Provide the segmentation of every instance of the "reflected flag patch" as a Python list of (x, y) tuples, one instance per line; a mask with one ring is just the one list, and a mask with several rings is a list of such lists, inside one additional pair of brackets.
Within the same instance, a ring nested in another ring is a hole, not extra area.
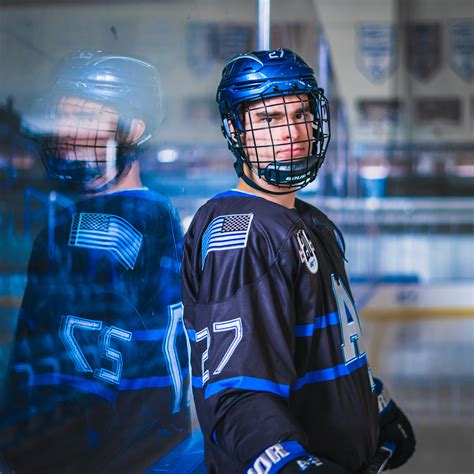
[(132, 225), (124, 219), (118, 216), (99, 213), (79, 213), (74, 215), (69, 236), (69, 246), (86, 248), (109, 251), (127, 270), (134, 268), (140, 249), (143, 237), (141, 233)]

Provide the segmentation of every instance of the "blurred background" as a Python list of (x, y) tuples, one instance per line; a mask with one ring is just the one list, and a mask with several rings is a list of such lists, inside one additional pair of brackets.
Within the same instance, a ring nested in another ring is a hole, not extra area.
[[(325, 211), (344, 232), (354, 294), (365, 325), (373, 371), (385, 380), (393, 396), (412, 418), (418, 437), (418, 449), (413, 459), (399, 473), (474, 473), (474, 3), (468, 0), (271, 0), (271, 48), (287, 47), (299, 53), (315, 69), (317, 78), (329, 97), (333, 135), (326, 161), (316, 181), (299, 193), (301, 197)], [(83, 48), (144, 57), (159, 68), (163, 86), (165, 117), (159, 132), (142, 157), (144, 184), (167, 195), (177, 207), (186, 228), (197, 208), (213, 195), (236, 184), (230, 153), (221, 134), (215, 94), (224, 63), (236, 54), (258, 48), (258, 0), (0, 0), (0, 384), (5, 370), (25, 282), (28, 259), (34, 236), (58, 210), (77, 198), (62, 191), (54, 191), (46, 178), (34, 144), (21, 134), (21, 123), (35, 99), (48, 87), (51, 71), (66, 54)], [(158, 466), (149, 472), (164, 470)]]

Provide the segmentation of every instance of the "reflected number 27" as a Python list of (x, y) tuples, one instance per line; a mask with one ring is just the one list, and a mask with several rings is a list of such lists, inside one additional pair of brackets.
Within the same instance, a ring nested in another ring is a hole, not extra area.
[[(127, 342), (132, 339), (132, 332), (113, 326), (103, 326), (102, 321), (88, 319), (70, 315), (62, 317), (59, 335), (72, 359), (77, 370), (81, 372), (93, 372), (93, 376), (98, 379), (113, 384), (119, 384), (121, 377), (123, 365), (121, 352), (111, 348), (111, 340), (114, 339)], [(87, 331), (100, 331), (98, 341), (100, 356), (112, 362), (112, 370), (102, 368), (92, 369), (78, 343), (74, 336), (74, 330), (75, 328)]]

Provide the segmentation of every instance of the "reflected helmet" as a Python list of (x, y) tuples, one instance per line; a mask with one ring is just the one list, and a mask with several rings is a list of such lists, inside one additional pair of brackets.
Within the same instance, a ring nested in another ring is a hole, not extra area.
[[(87, 184), (102, 176), (112, 168), (117, 171), (107, 184), (115, 183), (136, 157), (138, 148), (150, 139), (162, 117), (161, 88), (157, 69), (146, 61), (131, 57), (109, 54), (99, 51), (79, 51), (65, 58), (55, 72), (52, 85), (48, 92), (36, 102), (33, 121), (26, 125), (26, 130), (41, 141), (42, 159), (48, 174), (80, 189), (87, 189)], [(132, 138), (131, 132), (133, 120), (142, 121), (143, 131)], [(70, 123), (66, 115), (71, 113), (73, 107), (76, 122)], [(108, 135), (111, 139), (104, 141), (101, 137)], [(107, 119), (109, 123), (104, 124), (104, 113)], [(65, 100), (69, 110), (65, 113)], [(65, 122), (69, 128), (64, 132)], [(102, 188), (87, 191), (101, 191)]]

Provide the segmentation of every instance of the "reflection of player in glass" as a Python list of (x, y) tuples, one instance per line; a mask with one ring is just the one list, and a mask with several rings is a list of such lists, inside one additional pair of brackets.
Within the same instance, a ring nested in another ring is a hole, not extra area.
[[(116, 156), (107, 155), (108, 150), (115, 154), (115, 144), (119, 123), (119, 113), (115, 108), (94, 101), (76, 97), (61, 97), (57, 103), (57, 127), (54, 131), (55, 135), (49, 141), (45, 141), (45, 149), (50, 153), (56, 153), (59, 158), (67, 163), (48, 161), (51, 171), (59, 174), (63, 178), (64, 165), (72, 165), (77, 167), (76, 172), (82, 172), (80, 184), (84, 186), (86, 192), (94, 192), (115, 179), (117, 170), (115, 166)], [(131, 144), (144, 133), (144, 122), (134, 119), (127, 137), (120, 137), (123, 144)]]
[(321, 211), (295, 197), (295, 192), (314, 180), (325, 155), (330, 136), (328, 104), (322, 89), (318, 87), (311, 68), (297, 55), (286, 49), (276, 51), (259, 51), (238, 56), (225, 66), (217, 94), (224, 134), (236, 159), (235, 167), (240, 178), (237, 188), (217, 195), (198, 211), (186, 235), (183, 265), (183, 296), (186, 326), (190, 336), (195, 400), (205, 442), (207, 468), (210, 473), (309, 472), (340, 474), (364, 472), (374, 459), (378, 446), (385, 442), (395, 443), (396, 447), (388, 466), (395, 467), (405, 462), (414, 450), (414, 436), (408, 420), (383, 391), (381, 382), (371, 377), (359, 320), (344, 267), (344, 244), (340, 231)]
[(161, 110), (158, 74), (154, 67), (139, 59), (96, 52), (81, 51), (67, 58), (56, 73), (54, 84), (47, 95), (38, 101), (34, 117), (28, 125), (41, 145), (41, 156), (49, 175), (87, 197), (57, 215), (52, 232), (43, 231), (36, 237), (29, 264), (27, 285), (23, 299), (7, 383), (5, 409), (1, 419), (1, 451), (15, 472), (81, 473), (104, 472), (141, 472), (189, 434), (188, 367), (186, 341), (182, 325), (182, 307), (179, 288), (182, 245), (182, 229), (176, 212), (167, 199), (142, 185), (138, 158), (140, 149), (156, 128)]

